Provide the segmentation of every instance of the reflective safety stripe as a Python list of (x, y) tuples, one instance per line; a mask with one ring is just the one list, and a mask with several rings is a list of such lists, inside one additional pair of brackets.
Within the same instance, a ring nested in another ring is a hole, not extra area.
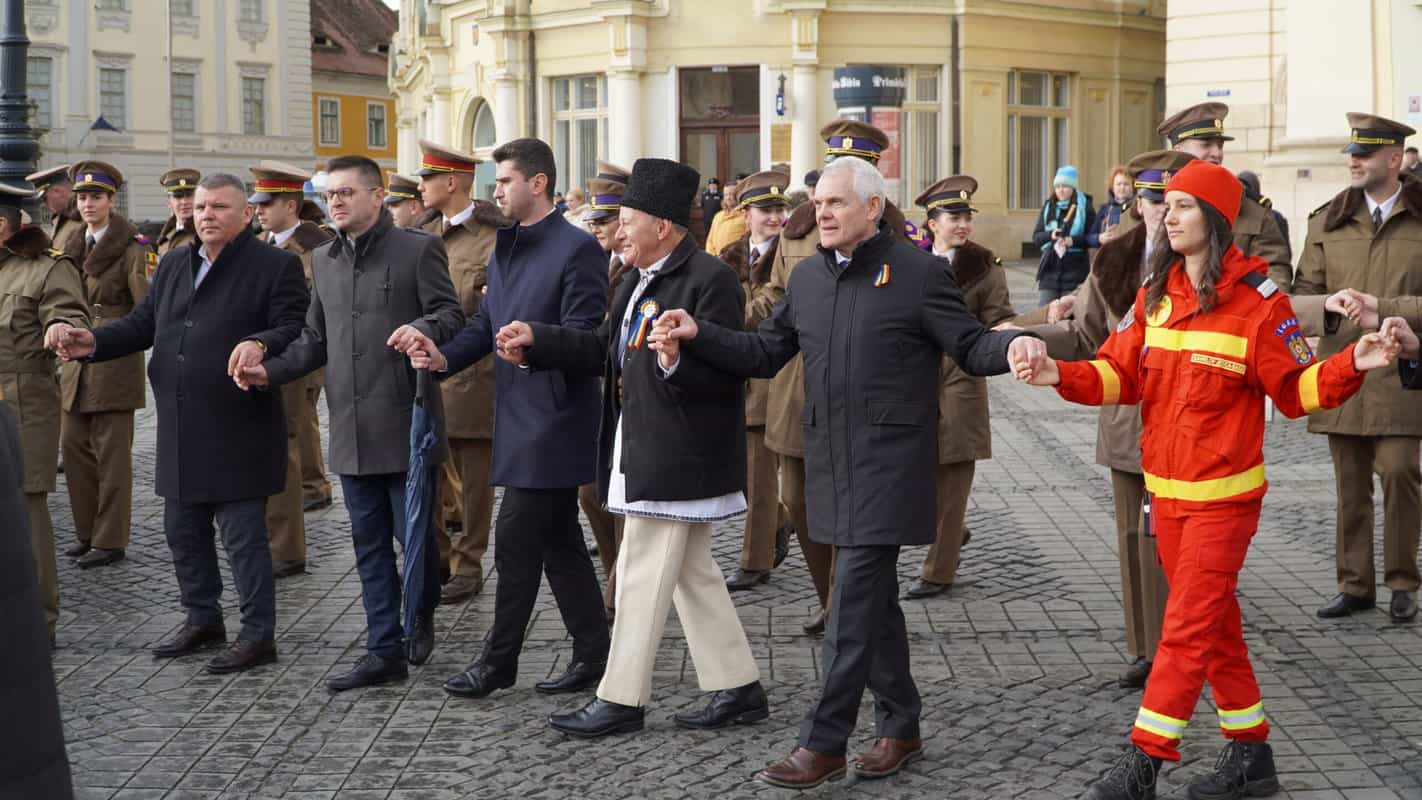
[(1318, 362), (1307, 368), (1302, 374), (1299, 381), (1299, 398), (1304, 411), (1309, 414), (1319, 411), (1322, 407), (1319, 395), (1318, 380), (1322, 362)]
[(1138, 716), (1135, 722), (1135, 726), (1150, 733), (1169, 739), (1181, 739), (1189, 721), (1173, 718), (1141, 707), (1138, 712)]
[(1118, 404), (1121, 390), (1119, 377), (1109, 362), (1104, 360), (1093, 360), (1089, 362), (1098, 372), (1102, 383), (1102, 405)]
[(1258, 726), (1264, 722), (1262, 701), (1244, 709), (1232, 711), (1218, 709), (1221, 729), (1234, 731), (1242, 730)]
[(1144, 344), (1149, 347), (1154, 347), (1166, 350), (1179, 351), (1183, 350), (1206, 351), (1235, 358), (1241, 360), (1245, 360), (1248, 350), (1248, 338), (1220, 332), (1183, 330), (1153, 327), (1146, 330)]
[(1160, 498), (1202, 502), (1229, 498), (1265, 486), (1265, 466), (1261, 464), (1249, 470), (1225, 477), (1198, 481), (1177, 480), (1154, 475), (1148, 472), (1144, 473), (1147, 491)]

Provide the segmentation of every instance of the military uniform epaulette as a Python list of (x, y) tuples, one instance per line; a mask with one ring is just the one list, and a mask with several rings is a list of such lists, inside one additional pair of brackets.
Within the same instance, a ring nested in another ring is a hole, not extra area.
[(1272, 200), (1265, 196), (1261, 196), (1257, 202), (1264, 208), (1268, 210), (1272, 210)]
[(152, 242), (150, 238), (140, 232), (136, 232), (133, 237), (135, 241), (146, 246), (151, 245)]
[(50, 257), (56, 259), (62, 259), (66, 257), (63, 251), (53, 248), (48, 248), (45, 253)]
[(1310, 219), (1327, 210), (1332, 201), (1331, 197), (1330, 200), (1325, 202), (1309, 213), (1309, 219)]
[(1269, 298), (1278, 292), (1279, 288), (1273, 280), (1262, 274), (1254, 272), (1244, 274), (1240, 281), (1254, 289), (1264, 298)]

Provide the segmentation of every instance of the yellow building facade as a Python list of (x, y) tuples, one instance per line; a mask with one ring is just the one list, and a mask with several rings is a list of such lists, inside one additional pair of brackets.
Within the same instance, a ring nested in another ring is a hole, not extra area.
[[(785, 162), (796, 182), (823, 162), (819, 127), (839, 115), (866, 117), (891, 135), (892, 147), (881, 162), (895, 202), (908, 206), (921, 190), (945, 175), (965, 171), (980, 180), (978, 240), (1008, 256), (1020, 254), (1058, 165), (1078, 165), (1083, 189), (1101, 201), (1110, 167), (1155, 142), (1153, 130), (1165, 105), (1165, 3), (1148, 0), (1060, 0), (1050, 3), (1001, 0), (718, 0), (467, 0), (437, 4), (423, 0), (402, 0), (391, 83), (395, 98), (402, 172), (415, 168), (418, 138), (432, 138), (487, 157), (498, 142), (535, 135), (554, 146), (561, 190), (583, 184), (599, 158), (626, 165), (642, 155), (679, 159), (723, 180)], [(835, 88), (837, 69), (871, 66), (897, 89), (891, 106), (846, 105), (847, 92)], [(493, 166), (483, 166), (476, 192), (489, 194)]]
[(398, 140), (396, 134), (394, 100), (388, 85), (390, 46), (398, 20), (396, 13), (380, 0), (310, 0), (312, 36), (311, 83), (312, 130), (315, 154), (319, 163), (339, 155), (363, 155), (373, 159), (388, 171), (396, 168)]

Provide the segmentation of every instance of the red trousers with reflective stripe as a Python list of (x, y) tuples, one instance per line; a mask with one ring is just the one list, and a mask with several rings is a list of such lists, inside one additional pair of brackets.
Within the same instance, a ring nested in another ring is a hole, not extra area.
[[(1223, 714), (1255, 708), (1262, 700), (1243, 637), (1241, 611), (1235, 594), (1239, 575), (1259, 519), (1260, 501), (1223, 505), (1217, 510), (1173, 513), (1168, 501), (1155, 501), (1152, 522), (1169, 592), (1162, 634), (1142, 703), (1142, 711), (1130, 740), (1151, 756), (1178, 762), (1179, 735), (1161, 735), (1173, 727), (1169, 721), (1160, 722), (1161, 716), (1184, 723), (1192, 716), (1205, 680), (1211, 684), (1216, 705)], [(1261, 742), (1267, 739), (1268, 727), (1261, 713), (1240, 716), (1252, 722), (1221, 729), (1227, 738), (1243, 741)]]

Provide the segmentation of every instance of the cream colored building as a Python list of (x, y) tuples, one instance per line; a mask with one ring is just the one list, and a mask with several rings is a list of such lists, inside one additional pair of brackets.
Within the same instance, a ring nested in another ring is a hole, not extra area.
[[(954, 171), (972, 173), (982, 183), (974, 205), (982, 211), (977, 239), (1009, 256), (1020, 253), (1059, 164), (1078, 165), (1085, 190), (1102, 201), (1107, 174), (1124, 157), (1149, 146), (1164, 103), (1165, 16), (1163, 0), (716, 0), (402, 0), (391, 84), (396, 96), (401, 170), (411, 172), (418, 162), (417, 139), (426, 136), (487, 157), (497, 143), (529, 134), (550, 141), (558, 158), (560, 190), (585, 182), (600, 157), (626, 166), (642, 155), (680, 159), (722, 180), (788, 161), (796, 181), (822, 163), (821, 124), (841, 114), (862, 113), (862, 108), (836, 106), (834, 69), (853, 65), (901, 68), (904, 88), (901, 106), (872, 109), (872, 122), (888, 130), (895, 143), (882, 162), (896, 203), (909, 204), (925, 186)], [(492, 181), (492, 165), (483, 165), (477, 191), (487, 197)]]
[[(30, 40), (28, 71), (34, 126), (43, 130), (41, 166), (94, 158), (114, 163), (129, 182), (119, 199), (121, 210), (136, 221), (166, 219), (168, 212), (158, 176), (173, 165), (191, 166), (206, 172), (228, 171), (247, 179), (246, 167), (264, 157), (300, 164), (313, 162), (310, 12), (307, 0), (25, 0), (25, 14)], [(118, 132), (89, 129), (101, 114)]]
[(1352, 0), (1344, 5), (1326, 0), (1196, 0), (1172, 4), (1168, 27), (1167, 101), (1171, 110), (1214, 99), (1232, 107), (1225, 128), (1238, 139), (1226, 147), (1225, 165), (1236, 171), (1251, 169), (1261, 174), (1263, 192), (1288, 219), (1295, 255), (1300, 251), (1306, 234), (1308, 214), (1348, 184), (1348, 157), (1340, 152), (1350, 136), (1345, 114), (1351, 111), (1372, 113), (1404, 122), (1422, 131), (1422, 4), (1414, 0)]

